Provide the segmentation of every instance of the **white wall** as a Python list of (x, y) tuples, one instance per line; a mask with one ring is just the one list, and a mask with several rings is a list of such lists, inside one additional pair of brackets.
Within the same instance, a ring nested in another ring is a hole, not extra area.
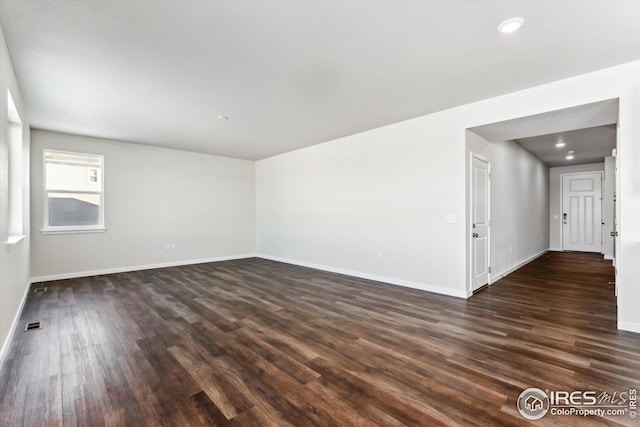
[[(626, 329), (640, 328), (640, 220), (640, 169), (635, 166), (640, 163), (640, 61), (630, 63), (447, 110), (259, 161), (256, 166), (257, 251), (265, 256), (365, 275), (382, 277), (454, 295), (466, 295), (468, 225), (466, 219), (466, 186), (465, 129), (477, 126), (615, 98), (620, 100), (619, 150), (620, 154), (620, 256), (618, 266), (624, 269), (619, 275), (620, 302), (619, 325)], [(452, 224), (443, 222), (446, 214), (456, 215), (458, 221)]]
[(450, 130), (437, 128), (438, 118), (430, 120), (428, 115), (426, 126), (418, 121), (405, 122), (259, 161), (256, 165), (257, 187), (257, 251), (264, 256), (328, 268), (353, 274), (465, 297), (463, 277), (457, 277), (451, 272), (465, 272), (465, 258), (456, 252), (463, 231), (458, 224), (443, 224), (444, 215), (455, 214), (460, 222), (464, 221), (465, 201), (452, 188), (464, 188), (464, 164), (456, 165), (456, 158), (464, 158), (464, 146), (447, 145), (440, 150), (434, 150), (431, 140), (446, 141), (456, 137)]
[(621, 329), (634, 331), (640, 333), (640, 262), (640, 220), (640, 170), (638, 166), (640, 162), (640, 117), (640, 69), (636, 60), (633, 79), (633, 83), (620, 99), (620, 106), (618, 136), (618, 173), (619, 177), (616, 204), (616, 210), (618, 217), (618, 231), (619, 235), (616, 241), (616, 266), (618, 274), (616, 278), (616, 282), (618, 289), (618, 325)]
[(492, 268), (491, 283), (546, 251), (549, 247), (549, 180), (548, 167), (516, 143), (512, 141), (492, 143), (471, 131), (467, 131), (467, 144), (470, 152), (481, 156), (491, 163), (491, 179), (490, 183), (491, 207), (490, 264)]
[[(0, 28), (0, 364), (4, 357), (15, 320), (18, 315), (28, 287), (30, 274), (29, 181), (29, 140), (30, 136), (28, 118), (22, 99), (4, 37)], [(14, 244), (8, 244), (9, 190), (8, 144), (9, 140), (9, 130), (7, 112), (7, 90), (11, 91), (12, 97), (22, 121), (22, 162), (23, 166), (22, 193), (23, 231), (25, 238)]]
[(614, 230), (614, 204), (615, 182), (615, 159), (610, 156), (604, 158), (604, 175), (603, 198), (603, 254), (606, 259), (613, 259), (614, 253), (614, 240), (610, 233)]
[[(32, 137), (32, 252), (32, 274), (35, 280), (75, 276), (105, 271), (117, 271), (158, 264), (175, 264), (226, 257), (246, 256), (254, 253), (255, 239), (255, 183), (254, 162), (101, 139), (37, 130), (32, 130)], [(47, 149), (104, 155), (105, 218), (106, 233), (42, 234), (43, 222), (43, 149)], [(165, 243), (176, 243), (176, 250), (164, 250)]]
[(549, 169), (549, 183), (550, 187), (549, 198), (549, 233), (550, 249), (556, 251), (562, 251), (562, 229), (561, 225), (562, 217), (562, 182), (561, 175), (571, 173), (587, 172), (604, 170), (604, 163), (589, 164), (559, 167), (554, 167)]

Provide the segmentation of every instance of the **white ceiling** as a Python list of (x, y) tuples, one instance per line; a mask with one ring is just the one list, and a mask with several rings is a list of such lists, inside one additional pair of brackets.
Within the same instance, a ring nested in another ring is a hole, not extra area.
[[(617, 138), (616, 133), (616, 124), (618, 120), (619, 100), (612, 99), (530, 116), (480, 126), (468, 129), (491, 142), (498, 142), (512, 140), (516, 142), (544, 163), (551, 167), (564, 166), (602, 162), (605, 156), (611, 156), (611, 150), (616, 147)], [(569, 149), (575, 151), (574, 159), (566, 160)], [(566, 142), (563, 148), (558, 148), (554, 145), (560, 141)]]
[[(83, 134), (248, 159), (258, 159), (451, 107), (630, 61), (640, 59), (640, 1), (454, 1), (89, 1), (0, 1), (0, 20), (28, 108), (33, 127)], [(519, 33), (500, 35), (495, 28), (504, 18), (522, 16), (527, 20)], [(226, 122), (215, 118), (220, 114), (230, 117)]]

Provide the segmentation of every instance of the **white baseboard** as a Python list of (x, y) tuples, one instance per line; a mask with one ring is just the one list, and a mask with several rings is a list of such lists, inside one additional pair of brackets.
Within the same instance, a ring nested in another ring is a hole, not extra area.
[(370, 280), (400, 286), (441, 294), (461, 298), (468, 298), (467, 292), (462, 290), (459, 291), (447, 288), (394, 278), (350, 270), (338, 268), (291, 259), (272, 256), (264, 254), (255, 254), (256, 257), (279, 262), (316, 269), (329, 272)]
[(518, 269), (531, 262), (550, 251), (554, 249), (544, 249), (538, 253), (524, 260), (496, 275), (492, 275), (489, 283), (492, 284), (501, 279), (505, 277)]
[[(548, 251), (561, 252), (564, 250), (561, 248), (549, 248)], [(604, 259), (609, 260), (614, 260), (613, 255), (609, 255), (603, 254), (604, 258)]]
[(10, 329), (8, 334), (4, 341), (0, 350), (0, 370), (3, 365), (6, 356), (7, 356), (9, 348), (11, 342), (18, 323), (21, 317), (22, 312), (27, 299), (27, 297), (31, 288), (31, 281), (27, 285), (23, 295), (22, 300), (16, 313)]
[(618, 329), (622, 330), (636, 333), (640, 333), (640, 323), (624, 321), (618, 320)]
[(258, 256), (255, 254), (242, 254), (236, 255), (199, 259), (195, 259), (143, 265), (130, 266), (80, 272), (76, 272), (39, 276), (33, 277), (31, 281), (33, 283), (84, 277), (135, 271), (171, 267), (196, 264), (233, 260), (239, 259), (252, 258)]

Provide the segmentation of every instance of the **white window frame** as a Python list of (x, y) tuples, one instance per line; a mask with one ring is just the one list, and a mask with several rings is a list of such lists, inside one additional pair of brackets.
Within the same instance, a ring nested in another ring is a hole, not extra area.
[(7, 164), (8, 168), (8, 235), (5, 243), (8, 245), (13, 245), (18, 243), (26, 237), (24, 233), (24, 193), (23, 184), (24, 174), (23, 151), (23, 124), (10, 90), (7, 88), (7, 121), (6, 121), (8, 136), (7, 144), (8, 154)]
[[(106, 231), (104, 215), (104, 172), (105, 164), (103, 155), (75, 152), (47, 149), (43, 149), (42, 154), (43, 188), (43, 223), (42, 234), (60, 234), (79, 233), (102, 232)], [(89, 157), (95, 158), (100, 160), (100, 172), (97, 177), (100, 181), (100, 191), (72, 191), (56, 189), (47, 190), (47, 177), (46, 168), (47, 162), (46, 157), (46, 153), (53, 153)], [(82, 226), (50, 226), (48, 222), (49, 218), (48, 203), (48, 192), (59, 193), (96, 194), (100, 195), (99, 218), (99, 223), (96, 225)]]

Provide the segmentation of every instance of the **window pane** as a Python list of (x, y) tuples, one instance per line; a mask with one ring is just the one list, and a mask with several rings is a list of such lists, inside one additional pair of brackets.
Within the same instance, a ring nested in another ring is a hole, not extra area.
[(86, 228), (103, 227), (101, 200), (102, 186), (102, 174), (103, 156), (87, 154), (50, 151), (44, 150), (45, 165), (45, 194), (48, 213), (45, 223), (45, 227)]
[(100, 174), (100, 167), (78, 164), (46, 163), (46, 190), (53, 190), (82, 191), (93, 191), (97, 192), (101, 191)]
[(9, 176), (8, 183), (8, 232), (9, 236), (18, 236), (23, 235), (24, 230), (23, 225), (23, 166), (22, 156), (23, 144), (22, 123), (10, 91), (7, 88), (8, 136), (8, 172)]
[(48, 214), (49, 226), (86, 226), (99, 225), (100, 199), (100, 194), (50, 193), (48, 193)]

